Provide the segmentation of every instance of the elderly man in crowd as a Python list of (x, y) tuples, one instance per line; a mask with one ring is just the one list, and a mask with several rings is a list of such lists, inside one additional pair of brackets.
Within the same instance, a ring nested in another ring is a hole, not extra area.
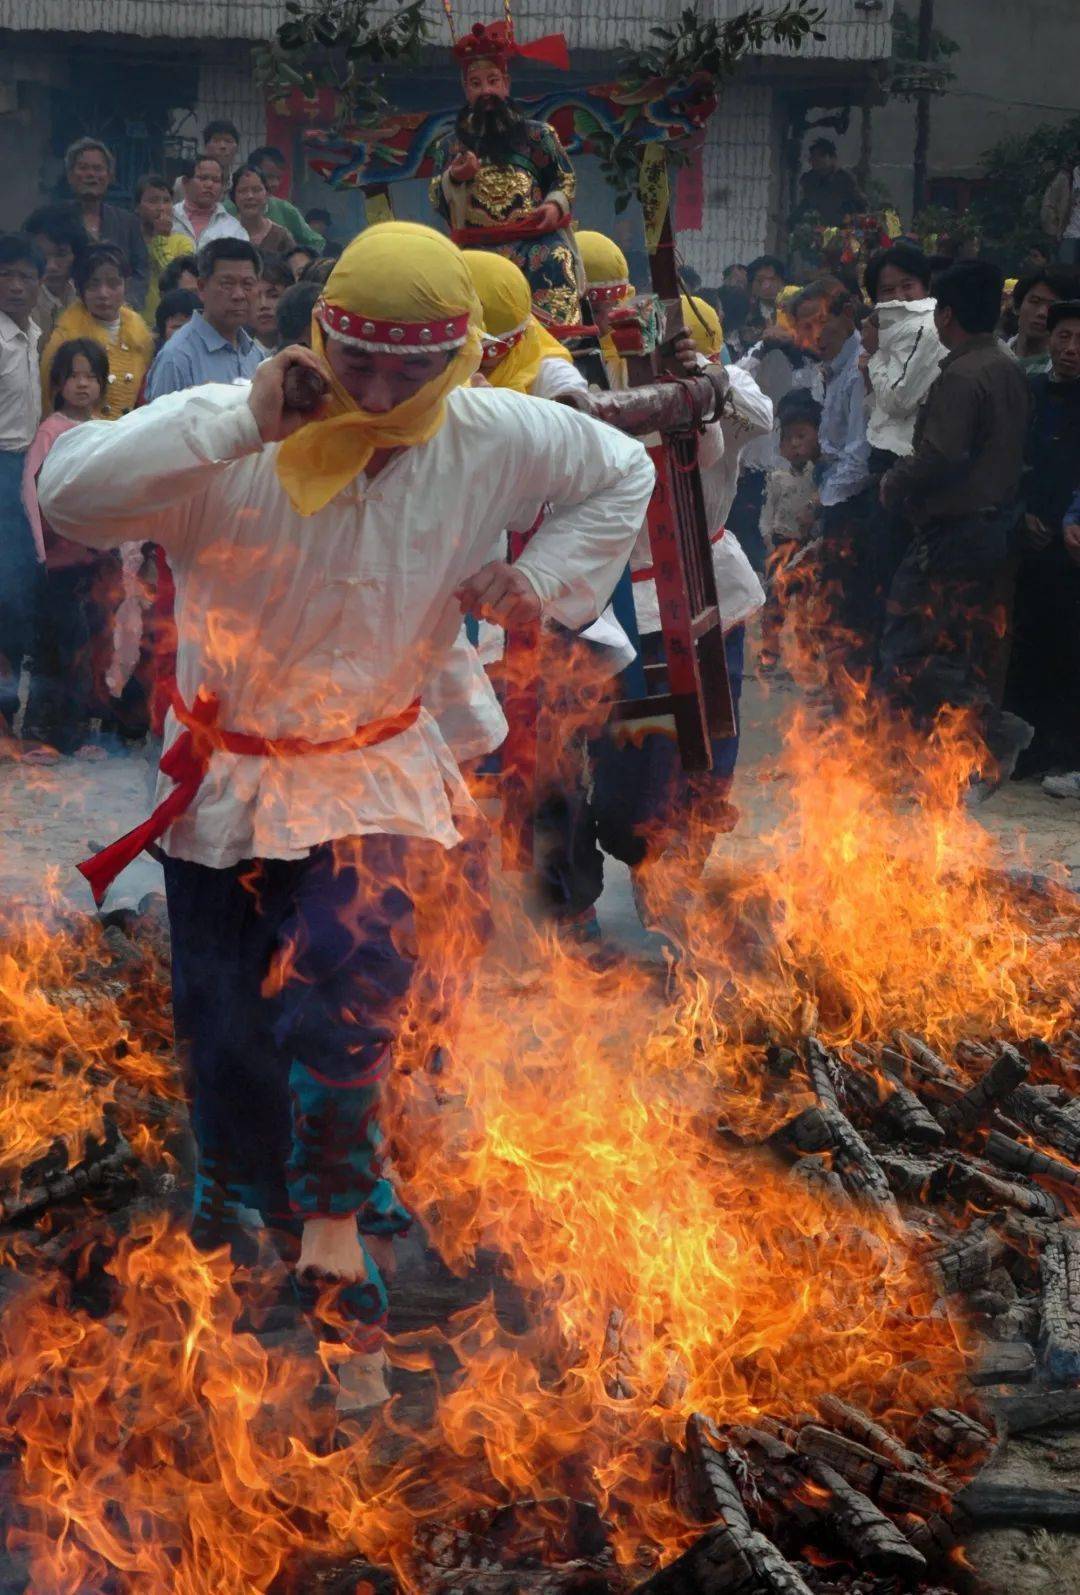
[(143, 309), (150, 278), (149, 258), (139, 222), (132, 212), (106, 202), (106, 196), (115, 176), (115, 159), (106, 145), (93, 138), (80, 138), (69, 147), (65, 156), (66, 179), (84, 229), (92, 242), (106, 242), (118, 245), (129, 264), (128, 301), (135, 309)]

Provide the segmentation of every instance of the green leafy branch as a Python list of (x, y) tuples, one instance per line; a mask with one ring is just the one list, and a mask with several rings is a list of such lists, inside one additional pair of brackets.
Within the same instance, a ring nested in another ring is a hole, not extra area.
[[(617, 83), (618, 97), (624, 104), (621, 132), (593, 136), (603, 175), (616, 194), (615, 209), (624, 210), (635, 193), (641, 152), (640, 113), (651, 88), (659, 99), (674, 85), (687, 85), (700, 100), (716, 94), (747, 54), (761, 52), (770, 44), (798, 51), (808, 39), (825, 40), (818, 28), (825, 15), (824, 8), (807, 0), (789, 0), (775, 9), (756, 5), (727, 20), (706, 19), (695, 5), (684, 9), (676, 24), (651, 26), (646, 44), (636, 49), (626, 41)], [(665, 147), (671, 164), (684, 165), (689, 156), (678, 140), (669, 140)]]
[(393, 63), (416, 64), (431, 32), (423, 0), (407, 0), (387, 19), (373, 23), (371, 15), (379, 6), (379, 0), (285, 0), (286, 20), (278, 27), (272, 39), (254, 49), (255, 80), (270, 97), (282, 97), (296, 87), (310, 96), (323, 87), (333, 90), (338, 100), (340, 119), (374, 126), (393, 108), (384, 93), (379, 69)]

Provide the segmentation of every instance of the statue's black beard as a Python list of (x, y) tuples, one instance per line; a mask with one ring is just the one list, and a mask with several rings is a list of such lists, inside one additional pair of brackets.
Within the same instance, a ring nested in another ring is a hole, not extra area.
[(463, 146), (485, 160), (498, 161), (509, 154), (523, 152), (527, 142), (525, 129), (526, 117), (515, 101), (488, 94), (470, 105), (465, 105), (459, 113), (456, 122), (456, 132)]

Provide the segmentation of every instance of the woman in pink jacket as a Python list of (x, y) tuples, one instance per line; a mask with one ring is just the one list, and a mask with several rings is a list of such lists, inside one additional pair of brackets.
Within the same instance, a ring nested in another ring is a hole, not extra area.
[(74, 339), (60, 345), (53, 358), (47, 379), (54, 409), (40, 425), (24, 461), (23, 498), (38, 552), (47, 572), (40, 617), (38, 642), (25, 717), (28, 734), (39, 741), (34, 762), (54, 762), (61, 752), (88, 760), (104, 759), (105, 750), (90, 740), (90, 719), (101, 710), (95, 685), (94, 642), (103, 627), (94, 592), (103, 555), (57, 535), (43, 522), (37, 496), (37, 477), (52, 447), (64, 432), (93, 418), (108, 388), (109, 366), (106, 350), (93, 339)]

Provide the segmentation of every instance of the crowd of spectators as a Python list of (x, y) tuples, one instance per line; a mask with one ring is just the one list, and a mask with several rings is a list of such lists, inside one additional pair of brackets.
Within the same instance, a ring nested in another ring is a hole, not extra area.
[[(1044, 776), (1048, 791), (1080, 798), (1080, 280), (1033, 247), (1009, 281), (988, 261), (935, 259), (901, 238), (856, 270), (822, 264), (805, 282), (791, 282), (787, 262), (773, 254), (729, 266), (709, 298), (723, 320), (723, 359), (750, 375), (774, 405), (775, 431), (744, 446), (729, 525), (767, 585), (758, 667), (765, 676), (782, 669), (787, 639), (823, 662), (827, 693), (840, 697), (848, 683), (863, 683), (929, 726), (944, 705), (970, 707), (980, 719), (998, 780), (1016, 771)], [(145, 735), (150, 720), (148, 595), (168, 590), (168, 571), (154, 551), (134, 541), (115, 556), (73, 549), (41, 522), (33, 484), (49, 449), (65, 430), (203, 382), (244, 380), (280, 342), (306, 339), (314, 303), (338, 253), (327, 210), (300, 213), (282, 193), (287, 164), (281, 151), (263, 146), (241, 160), (238, 130), (226, 120), (205, 127), (202, 150), (176, 182), (155, 171), (138, 179), (131, 209), (110, 202), (116, 162), (101, 141), (79, 138), (65, 156), (66, 193), (0, 237), (0, 755), (48, 763), (67, 753), (91, 760)], [(819, 216), (847, 215), (862, 197), (827, 141), (818, 141), (801, 187), (801, 209)]]
[(339, 248), (330, 237), (330, 213), (316, 209), (306, 219), (281, 192), (288, 163), (280, 150), (263, 146), (239, 164), (240, 137), (233, 123), (215, 120), (203, 130), (203, 149), (175, 182), (156, 171), (137, 180), (130, 209), (108, 200), (117, 173), (112, 152), (97, 139), (80, 138), (65, 153), (65, 193), (26, 216), (15, 230), (0, 234), (0, 757), (47, 765), (66, 755), (92, 761), (144, 740), (151, 726), (154, 631), (151, 609), (171, 587), (160, 551), (133, 539), (116, 554), (96, 554), (57, 537), (39, 514), (35, 481), (49, 451), (63, 431), (92, 419), (115, 419), (163, 394), (205, 382), (247, 379), (280, 341), (306, 337), (313, 304)]

